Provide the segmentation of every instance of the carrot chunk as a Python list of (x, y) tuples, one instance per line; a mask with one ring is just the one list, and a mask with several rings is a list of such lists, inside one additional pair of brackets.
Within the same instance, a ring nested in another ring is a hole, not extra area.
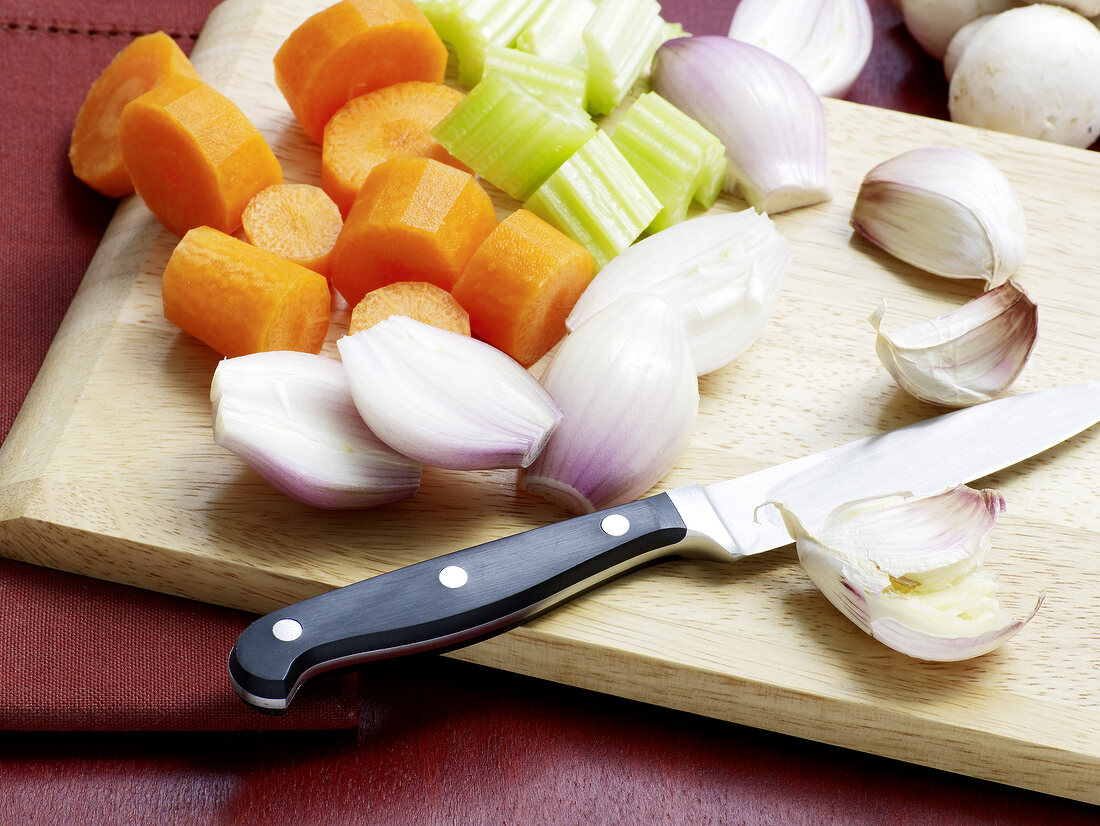
[(306, 19), (282, 44), (274, 58), (276, 83), (306, 134), (317, 143), (321, 144), (325, 125), (335, 112), (350, 99), (382, 87), (409, 80), (443, 81), (448, 57), (446, 47), (418, 6), (411, 0), (342, 0)]
[(165, 318), (224, 356), (231, 357), (272, 350), (293, 350), (319, 354), (328, 330), (331, 308), (330, 292), (325, 277), (210, 227), (198, 227), (187, 232), (175, 247), (164, 272), (161, 291)]
[(242, 228), (248, 241), (258, 247), (327, 277), (329, 273), (329, 256), (343, 225), (343, 220), (337, 205), (320, 187), (304, 184), (275, 184), (260, 191), (250, 200), (242, 215)]
[(233, 102), (201, 80), (179, 76), (167, 80), (127, 104), (121, 115), (119, 133), (124, 161), (138, 194), (158, 219), (181, 238), (190, 229), (204, 225), (232, 234), (241, 226), (241, 216), (248, 201), (262, 188), (282, 182), (281, 166), (263, 136)]
[(450, 293), (431, 283), (414, 281), (400, 281), (370, 291), (353, 309), (349, 324), (348, 335), (368, 328), (394, 315), (406, 316), (420, 322), (469, 336), (471, 331), (468, 313)]
[(323, 187), (346, 215), (357, 192), (374, 166), (392, 157), (407, 156), (430, 157), (468, 171), (468, 167), (452, 157), (431, 135), (430, 131), (464, 97), (463, 93), (442, 83), (422, 81), (405, 81), (351, 99), (334, 114), (325, 127), (323, 135), (321, 179)]
[(533, 365), (566, 333), (565, 320), (574, 304), (597, 272), (595, 260), (587, 249), (528, 210), (519, 209), (504, 219), (475, 251), (452, 290), (455, 297), (470, 314), (472, 334), (506, 353), (524, 366)]
[(134, 187), (123, 160), (118, 134), (119, 122), (124, 105), (170, 77), (183, 76), (197, 79), (199, 75), (175, 41), (164, 32), (160, 31), (137, 37), (117, 54), (90, 87), (78, 112), (70, 139), (69, 160), (76, 177), (103, 194), (112, 197), (121, 197), (133, 191)]
[(449, 291), (472, 254), (497, 223), (493, 202), (471, 174), (430, 158), (394, 158), (377, 165), (369, 174), (351, 208), (330, 259), (332, 284), (353, 307), (371, 290), (398, 281), (427, 281)]

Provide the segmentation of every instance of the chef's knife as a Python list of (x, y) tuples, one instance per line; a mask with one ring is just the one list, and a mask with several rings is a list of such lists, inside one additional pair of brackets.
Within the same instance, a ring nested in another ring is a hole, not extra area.
[(506, 630), (619, 575), (668, 556), (729, 560), (787, 545), (792, 541), (774, 508), (757, 508), (769, 500), (786, 502), (810, 526), (839, 504), (870, 496), (902, 492), (928, 495), (976, 479), (1050, 448), (1100, 421), (1100, 381), (1000, 399), (946, 414), (710, 486), (689, 485), (631, 503), (566, 520), (404, 567), (314, 597), (259, 618), (242, 633), (229, 656), (229, 674), (235, 689), (248, 704), (265, 711), (283, 711), (302, 684), (312, 676), (334, 668), (415, 653), (457, 648)]

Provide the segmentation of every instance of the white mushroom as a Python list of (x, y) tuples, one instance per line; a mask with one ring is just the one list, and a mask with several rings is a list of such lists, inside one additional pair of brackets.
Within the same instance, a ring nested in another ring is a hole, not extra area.
[(950, 82), (960, 58), (963, 52), (979, 28), (996, 15), (990, 14), (985, 14), (961, 27), (951, 39), (943, 58), (943, 65), (945, 77)]
[(1056, 5), (1063, 6), (1084, 16), (1089, 17), (1096, 15), (1100, 15), (1100, 0), (1042, 0), (1044, 2)]
[(1060, 6), (1036, 4), (1000, 13), (976, 30), (959, 59), (949, 86), (949, 109), (952, 120), (971, 125), (1079, 147), (1089, 147), (1100, 135), (1100, 31), (1085, 18)]
[(906, 28), (923, 50), (938, 60), (942, 60), (951, 39), (961, 27), (983, 15), (1002, 12), (1020, 5), (1016, 0), (899, 0)]

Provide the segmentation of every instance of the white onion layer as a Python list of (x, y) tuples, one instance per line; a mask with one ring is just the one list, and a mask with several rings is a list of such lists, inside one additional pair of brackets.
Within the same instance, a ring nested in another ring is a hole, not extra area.
[(677, 313), (684, 323), (698, 376), (709, 373), (733, 361), (759, 337), (774, 311), (792, 257), (787, 243), (769, 217), (748, 209), (735, 213), (709, 214), (689, 219), (646, 238), (629, 247), (603, 268), (580, 296), (565, 324), (572, 331), (618, 298), (629, 293), (650, 293), (663, 298)]
[(394, 449), (425, 464), (443, 468), (465, 470), (521, 467), (531, 463), (561, 419), (561, 411), (530, 373), (504, 353), (479, 340), (401, 316), (393, 316), (369, 328), (336, 341), (358, 412), (374, 433)]
[(538, 459), (519, 474), (519, 488), (555, 502), (579, 514), (620, 504), (640, 498), (673, 468), (688, 444), (697, 417), (699, 402), (698, 383), (687, 338), (680, 319), (664, 300), (652, 295), (631, 294), (614, 301), (567, 335), (541, 379), (565, 416)]
[(343, 366), (335, 360), (307, 353), (274, 351), (222, 360), (216, 368), (211, 386), (214, 441), (242, 459), (274, 487), (296, 500), (321, 508), (338, 509), (365, 508), (396, 501), (416, 493), (421, 478), (421, 464), (392, 450), (374, 435), (360, 417), (352, 399)]

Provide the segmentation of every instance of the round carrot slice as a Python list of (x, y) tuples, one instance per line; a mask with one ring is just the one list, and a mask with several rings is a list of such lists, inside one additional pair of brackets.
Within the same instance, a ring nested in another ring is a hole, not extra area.
[(587, 249), (530, 211), (520, 208), (501, 221), (472, 255), (452, 291), (455, 297), (470, 314), (472, 334), (500, 349), (525, 366), (533, 365), (566, 333), (565, 320), (580, 295), (596, 273), (595, 259)]
[(346, 215), (357, 193), (372, 168), (382, 161), (398, 156), (415, 156), (430, 157), (468, 171), (468, 167), (455, 159), (431, 137), (430, 130), (464, 98), (463, 93), (442, 83), (408, 80), (351, 99), (335, 113), (325, 126), (322, 147), (321, 185)]
[(206, 225), (230, 234), (240, 228), (242, 213), (249, 200), (264, 187), (282, 182), (281, 166), (261, 133), (232, 101), (204, 82), (180, 75), (166, 80), (126, 105), (120, 118), (119, 135), (124, 160), (137, 192), (154, 215), (168, 228), (181, 237), (190, 229)]
[(353, 309), (349, 324), (348, 335), (368, 328), (394, 315), (406, 316), (423, 323), (465, 335), (470, 335), (469, 315), (449, 292), (431, 283), (403, 281), (383, 286), (368, 293)]
[(326, 276), (329, 272), (329, 256), (343, 225), (343, 220), (337, 205), (320, 187), (304, 184), (277, 184), (264, 188), (250, 200), (242, 215), (242, 228), (248, 241), (257, 247)]
[(134, 187), (123, 160), (118, 131), (121, 114), (126, 104), (168, 78), (179, 75), (198, 79), (199, 75), (175, 41), (164, 32), (158, 31), (134, 39), (116, 55), (90, 87), (76, 117), (70, 141), (69, 159), (75, 175), (94, 189), (109, 197), (121, 197), (133, 191)]
[(306, 19), (283, 43), (274, 57), (275, 81), (307, 136), (321, 144), (325, 124), (342, 105), (352, 98), (382, 87), (409, 80), (443, 81), (448, 57), (446, 47), (421, 10), (412, 0), (341, 0)]
[(332, 283), (348, 303), (354, 307), (370, 290), (398, 281), (428, 281), (448, 291), (461, 273), (471, 255), (497, 223), (495, 208), (487, 193), (470, 174), (433, 159), (401, 157), (386, 161), (373, 168), (354, 202), (330, 258)]

